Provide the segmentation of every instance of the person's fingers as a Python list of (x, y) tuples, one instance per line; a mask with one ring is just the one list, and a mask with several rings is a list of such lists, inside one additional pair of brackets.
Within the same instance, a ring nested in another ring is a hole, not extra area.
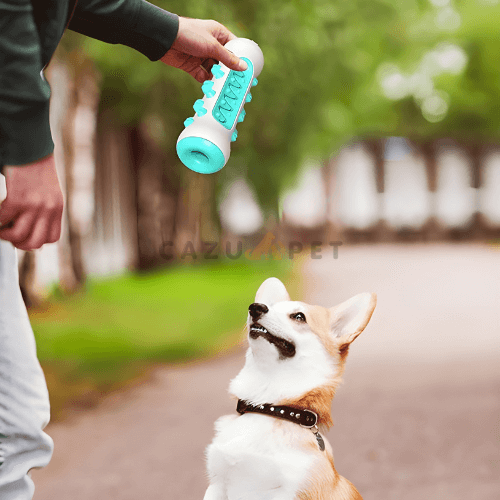
[(187, 56), (184, 61), (180, 64), (179, 68), (183, 70), (195, 78), (198, 82), (202, 83), (211, 77), (208, 71), (202, 66), (202, 62), (200, 58), (192, 56)]
[(37, 219), (35, 223), (30, 232), (29, 236), (24, 241), (16, 243), (15, 246), (20, 249), (28, 251), (40, 248), (44, 244), (48, 242), (50, 231), (50, 219), (46, 216)]
[(198, 65), (194, 67), (185, 68), (187, 69), (182, 68), (182, 69), (195, 78), (198, 82), (203, 83), (208, 77), (208, 73), (199, 65)]
[(172, 46), (161, 59), (163, 63), (183, 70), (192, 76), (201, 83), (212, 77), (211, 70), (214, 64), (220, 62), (229, 68), (236, 71), (243, 71), (247, 69), (247, 64), (223, 46), (228, 42), (237, 38), (232, 32), (216, 21), (199, 20), (180, 17), (178, 35)]
[(14, 218), (12, 227), (0, 228), (0, 239), (12, 242), (16, 247), (18, 243), (22, 243), (28, 239), (32, 230), (35, 220), (34, 212), (22, 212), (15, 220)]
[[(0, 229), (3, 229), (12, 228), (14, 223), (14, 220), (12, 220), (7, 223), (3, 224), (0, 224)], [(1, 240), (1, 236), (0, 238)]]
[(202, 61), (199, 57), (183, 54), (175, 54), (176, 59), (174, 63), (176, 67), (190, 74), (195, 70), (201, 65)]
[(217, 62), (216, 60), (212, 58), (207, 58), (209, 59), (204, 60), (201, 65), (210, 75), (210, 77), (212, 77), (211, 72), (212, 68)]
[(200, 83), (202, 83), (207, 80), (211, 79), (211, 74), (202, 66), (198, 66), (193, 72), (189, 73)]
[(216, 21), (211, 22), (210, 30), (217, 42), (214, 46), (214, 58), (224, 64), (229, 68), (238, 71), (243, 71), (247, 69), (247, 64), (223, 46), (230, 41), (237, 38), (233, 33), (224, 26)]
[(215, 59), (221, 62), (229, 68), (236, 71), (243, 71), (247, 69), (247, 65), (246, 62), (240, 59), (234, 54), (227, 49), (218, 42), (214, 42), (211, 56)]
[(0, 206), (0, 229), (4, 228), (7, 226), (11, 225), (12, 221), (16, 218), (20, 211), (20, 207), (16, 205), (11, 203), (7, 198)]
[(49, 232), (48, 237), (46, 243), (53, 243), (58, 241), (61, 235), (62, 223), (63, 209), (63, 205), (57, 205), (52, 209), (52, 213), (49, 219)]
[(232, 32), (223, 25), (215, 21), (212, 21), (211, 31), (214, 37), (217, 39), (220, 44), (224, 45), (229, 41), (238, 38)]
[(49, 235), (46, 243), (53, 243), (58, 241), (61, 235), (62, 221), (62, 209), (61, 212), (56, 211), (50, 220), (49, 227)]

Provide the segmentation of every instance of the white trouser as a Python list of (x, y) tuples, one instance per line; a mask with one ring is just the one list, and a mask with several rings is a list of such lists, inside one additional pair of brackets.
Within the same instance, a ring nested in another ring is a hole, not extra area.
[(35, 485), (27, 473), (30, 469), (47, 465), (51, 458), (53, 447), (52, 439), (42, 431), (49, 420), (49, 400), (44, 375), (37, 359), (35, 341), (19, 287), (16, 251), (11, 243), (0, 240), (0, 464), (0, 500), (32, 500)]

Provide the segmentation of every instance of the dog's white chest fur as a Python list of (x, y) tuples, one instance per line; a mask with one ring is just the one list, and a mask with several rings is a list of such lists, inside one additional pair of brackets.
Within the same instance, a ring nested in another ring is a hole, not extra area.
[(319, 457), (314, 450), (314, 436), (310, 430), (302, 428), (297, 429), (297, 424), (280, 420), (264, 415), (248, 413), (240, 416), (225, 416), (216, 421), (216, 436), (207, 450), (207, 466), (210, 477), (217, 478), (217, 492), (213, 491), (214, 497), (205, 496), (205, 499), (244, 500), (250, 499), (273, 500), (280, 498), (292, 499), (306, 480)]

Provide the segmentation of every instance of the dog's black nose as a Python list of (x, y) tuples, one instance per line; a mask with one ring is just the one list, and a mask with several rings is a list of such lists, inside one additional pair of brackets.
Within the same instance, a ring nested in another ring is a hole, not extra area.
[(264, 304), (260, 303), (252, 303), (249, 307), (249, 312), (251, 316), (254, 321), (257, 321), (261, 316), (269, 311), (268, 307)]

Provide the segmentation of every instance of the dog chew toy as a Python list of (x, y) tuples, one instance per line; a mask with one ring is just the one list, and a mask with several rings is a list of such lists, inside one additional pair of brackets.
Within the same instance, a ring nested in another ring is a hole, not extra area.
[(250, 39), (238, 38), (228, 42), (225, 47), (246, 62), (248, 67), (245, 71), (237, 71), (231, 70), (222, 63), (217, 64), (212, 67), (213, 78), (204, 82), (202, 88), (204, 95), (204, 99), (198, 99), (194, 104), (195, 115), (185, 120), (185, 128), (178, 138), (177, 145), (177, 153), (180, 159), (187, 167), (196, 172), (205, 174), (214, 173), (223, 168), (230, 156), (231, 142), (235, 141), (238, 134), (236, 128), (237, 123), (243, 122), (245, 115), (244, 105), (252, 100), (250, 89), (258, 83), (257, 78), (261, 73), (264, 63), (263, 53), (257, 44)]

